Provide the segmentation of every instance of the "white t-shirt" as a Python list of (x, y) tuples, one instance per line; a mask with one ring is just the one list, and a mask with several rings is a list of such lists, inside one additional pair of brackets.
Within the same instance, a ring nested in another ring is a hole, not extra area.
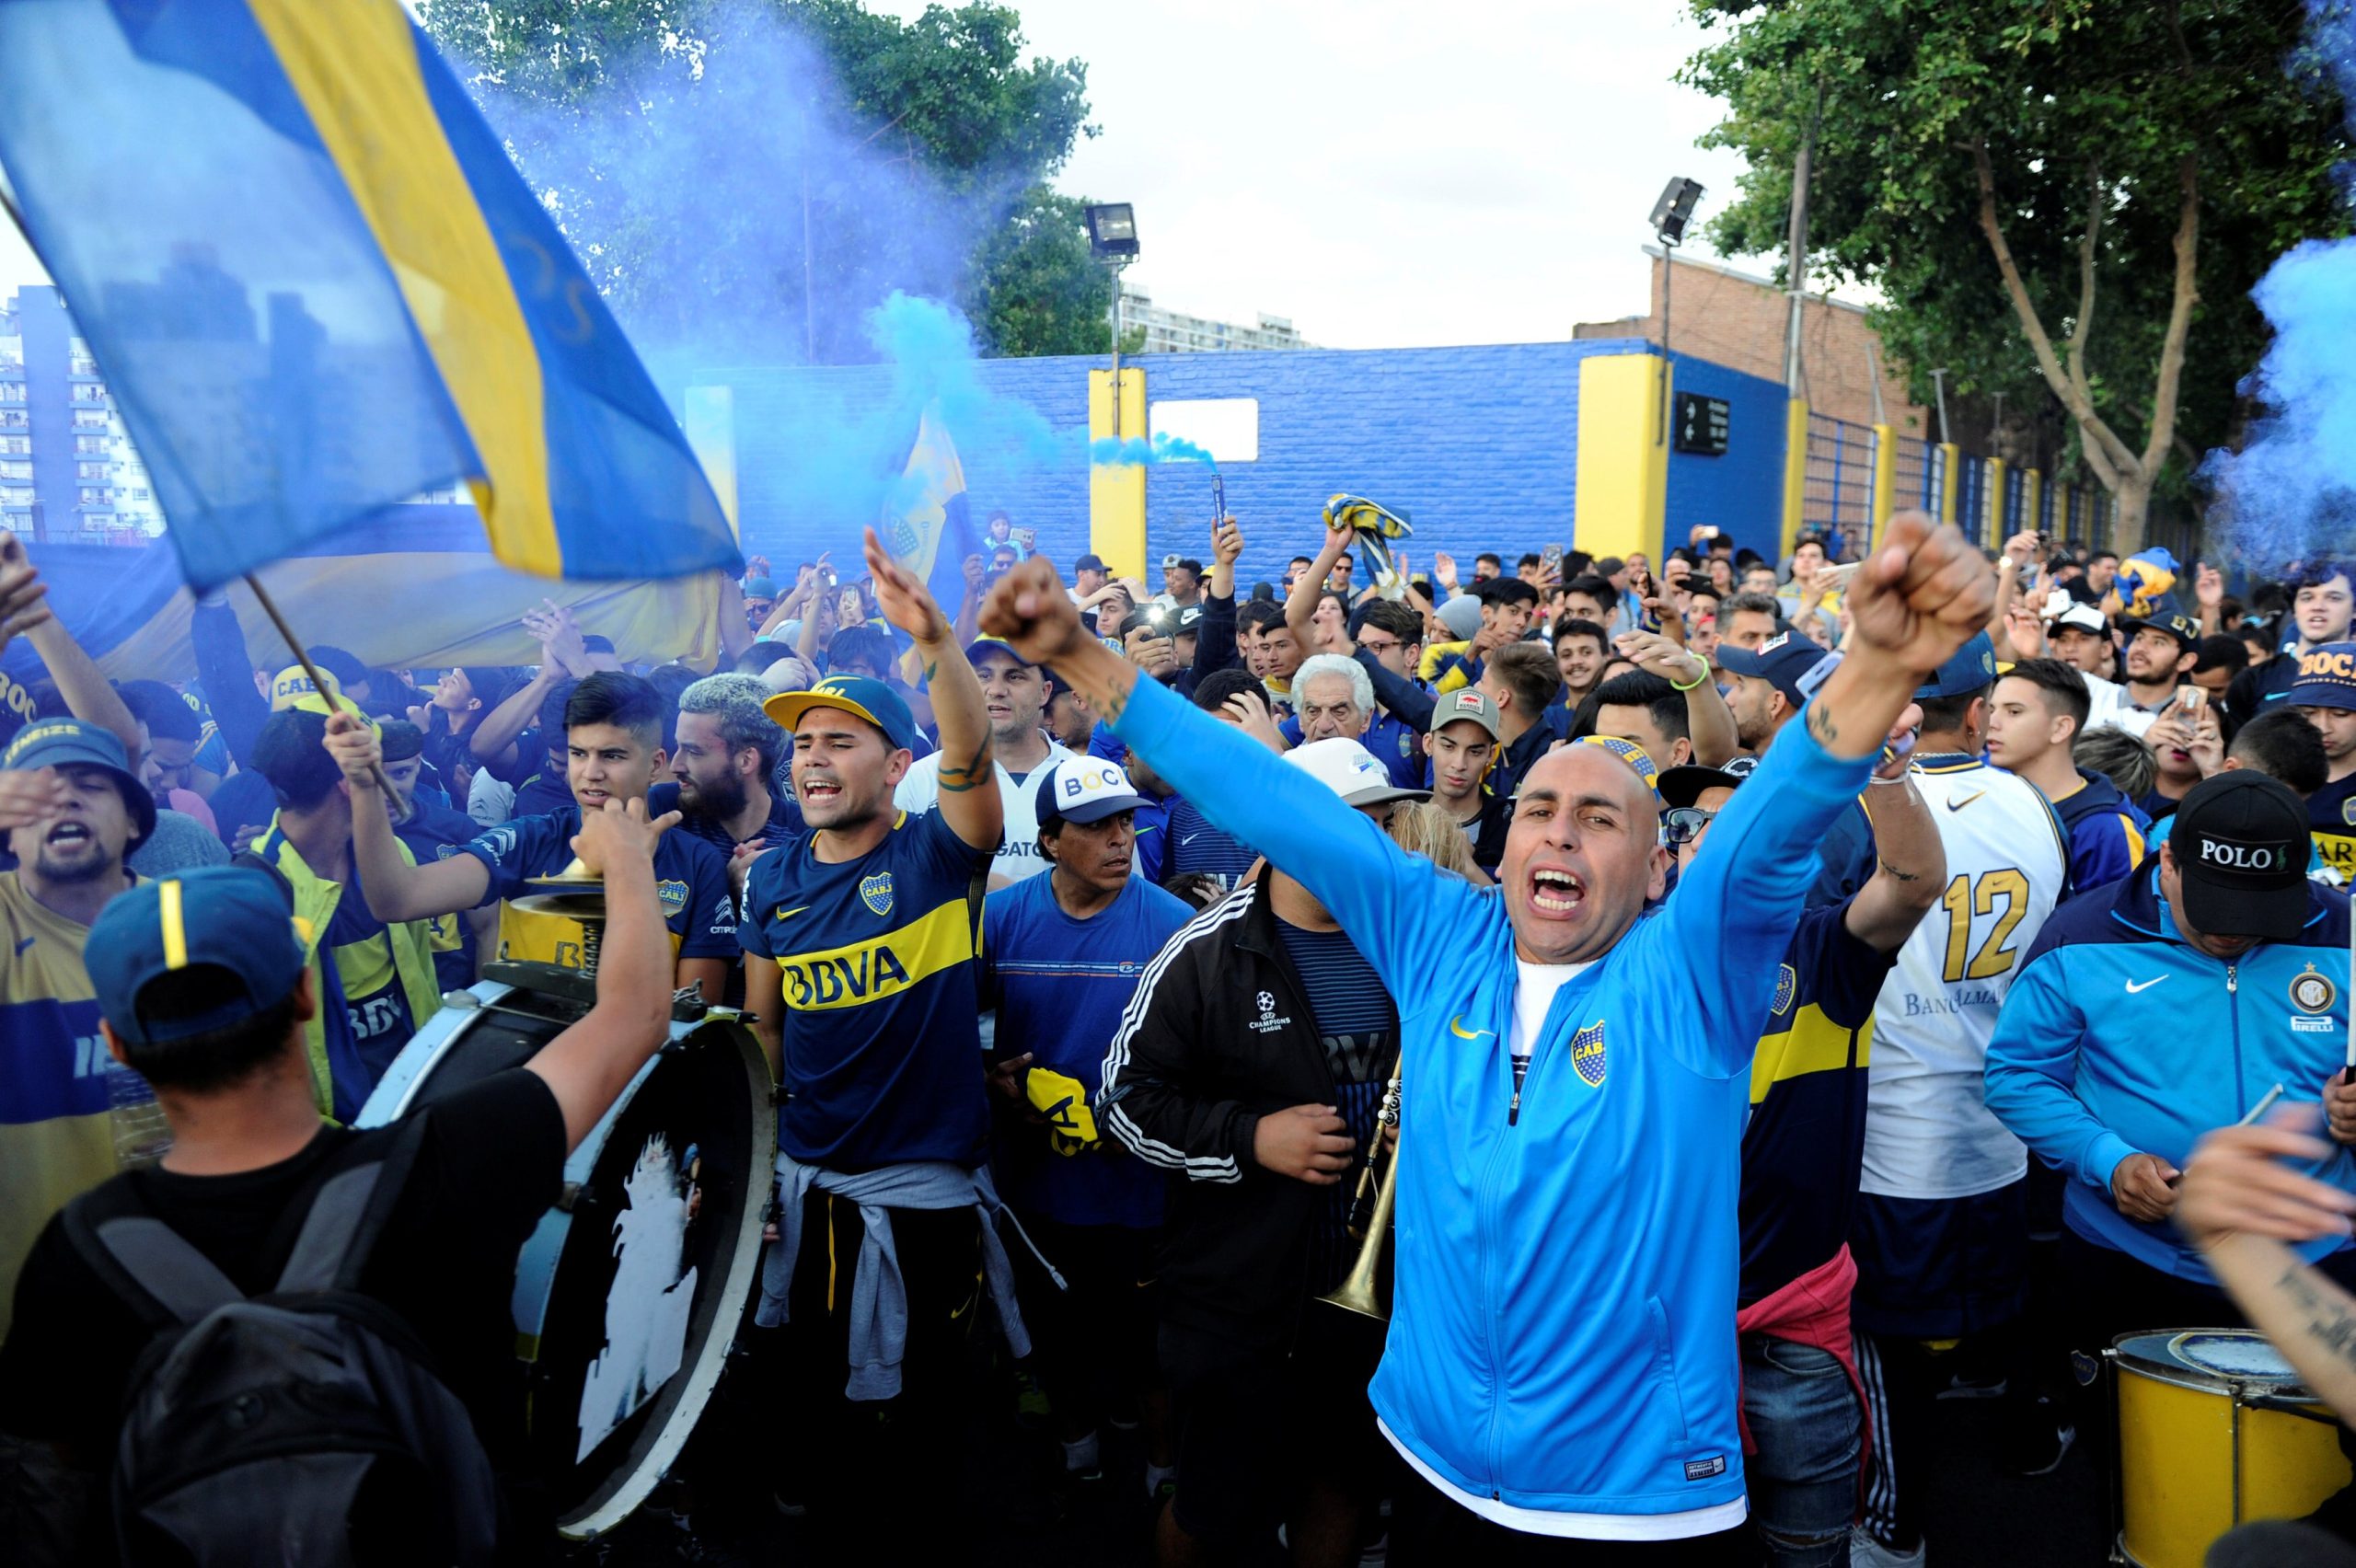
[(2085, 728), (2112, 727), (2140, 738), (2143, 736), (2157, 714), (2134, 708), (2129, 699), (2124, 686), (2098, 676), (2085, 675), (2089, 696), (2089, 713)]
[(1996, 1190), (2026, 1175), (2026, 1147), (1985, 1108), (1984, 1059), (1995, 1020), (2023, 954), (2038, 937), (2063, 886), (2068, 859), (2062, 829), (2044, 796), (2018, 776), (1977, 762), (1948, 757), (1915, 770), (1915, 778), (1943, 842), (1948, 880), (1943, 899), (1909, 937), (1878, 996), (1875, 1012), (1861, 1191), (1917, 1200), (1963, 1197)]
[[(1048, 869), (1039, 848), (1036, 796), (1039, 773), (1071, 753), (1050, 740), (1046, 758), (1018, 778), (1001, 762), (994, 764), (1003, 808), (1003, 839), (992, 863), (991, 875), (1011, 882), (1024, 880)], [(895, 804), (903, 811), (918, 815), (938, 806), (941, 754), (937, 751), (915, 761), (895, 792)]]

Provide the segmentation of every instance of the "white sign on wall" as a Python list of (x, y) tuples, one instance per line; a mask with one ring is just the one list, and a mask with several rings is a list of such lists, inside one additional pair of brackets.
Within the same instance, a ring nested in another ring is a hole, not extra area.
[(1148, 406), (1149, 436), (1158, 443), (1165, 437), (1187, 442), (1209, 451), (1218, 465), (1254, 461), (1258, 458), (1259, 409), (1257, 398), (1158, 399)]

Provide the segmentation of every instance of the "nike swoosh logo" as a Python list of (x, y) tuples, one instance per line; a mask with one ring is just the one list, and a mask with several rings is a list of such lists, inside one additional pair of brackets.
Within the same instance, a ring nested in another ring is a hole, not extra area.
[(22, 956), (34, 943), (37, 939), (32, 937), (28, 937), (17, 941), (15, 945), (15, 952), (17, 956)]
[(1189, 844), (1201, 836), (1199, 833), (1182, 836), (1177, 839), (1181, 845)]
[(1476, 1041), (1483, 1038), (1496, 1038), (1495, 1031), (1468, 1031), (1463, 1028), (1461, 1022), (1461, 1014), (1450, 1020), (1448, 1027), (1450, 1033), (1458, 1038), (1468, 1041)]
[(2131, 995), (2137, 994), (2169, 978), (2170, 974), (2164, 974), (2155, 978), (2139, 983), (2131, 982), (2126, 983), (2125, 989)]
[(779, 909), (772, 918), (778, 920), (785, 919), (806, 910), (810, 906), (804, 905), (789, 909), (785, 908)]
[(1975, 791), (1971, 794), (1959, 800), (1950, 799), (1946, 802), (1947, 809), (1951, 812), (1958, 811), (1984, 795), (1985, 790)]

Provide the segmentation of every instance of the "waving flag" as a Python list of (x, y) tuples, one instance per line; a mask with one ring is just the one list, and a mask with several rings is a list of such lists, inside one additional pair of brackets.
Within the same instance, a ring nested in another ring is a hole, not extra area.
[(893, 488), (878, 534), (894, 560), (927, 583), (936, 602), (953, 618), (963, 599), (964, 561), (981, 550), (979, 534), (971, 518), (961, 462), (936, 407), (928, 407), (920, 418), (917, 436), (898, 483)]
[(154, 478), (171, 538), (191, 584), (208, 589), (427, 490), (468, 484), (499, 560), (536, 575), (608, 580), (676, 576), (739, 562), (733, 533), (664, 402), (556, 227), (444, 63), (394, 0), (8, 0), (0, 6), (0, 58), (18, 63), (0, 100), (0, 151), (33, 243), (69, 300), (101, 375), (76, 411), (97, 418), (117, 404)]

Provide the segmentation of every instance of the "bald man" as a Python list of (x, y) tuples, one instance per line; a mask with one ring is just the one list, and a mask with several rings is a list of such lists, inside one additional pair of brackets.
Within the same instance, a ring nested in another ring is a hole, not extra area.
[[(1992, 572), (1955, 530), (1904, 513), (1850, 590), (1857, 646), (1715, 824), (1713, 852), (1655, 918), (1639, 920), (1669, 869), (1653, 785), (1637, 762), (1602, 746), (1569, 746), (1540, 757), (1519, 783), (1495, 897), (1438, 871), (1265, 748), (1164, 692), (1083, 631), (1062, 586), (1044, 561), (1025, 562), (991, 592), (981, 625), (1057, 672), (1184, 796), (1319, 897), (1400, 1001), (1403, 1083), (1392, 1318), (1371, 1397), (1386, 1435), (1419, 1479), (1400, 1499), (1392, 1536), (1402, 1564), (1528, 1555), (1531, 1537), (1551, 1538), (1576, 1561), (1579, 1542), (1611, 1540), (1628, 1561), (1743, 1563), (1750, 1551), (1736, 1410), (1738, 1155), (1753, 1046), (1811, 878), (1816, 840), (1857, 794), (1916, 686), (1986, 622), (1995, 602)], [(1357, 1151), (1320, 1149), (1339, 1181)], [(1254, 1119), (1284, 1108), (1242, 1104), (1235, 1114)]]

